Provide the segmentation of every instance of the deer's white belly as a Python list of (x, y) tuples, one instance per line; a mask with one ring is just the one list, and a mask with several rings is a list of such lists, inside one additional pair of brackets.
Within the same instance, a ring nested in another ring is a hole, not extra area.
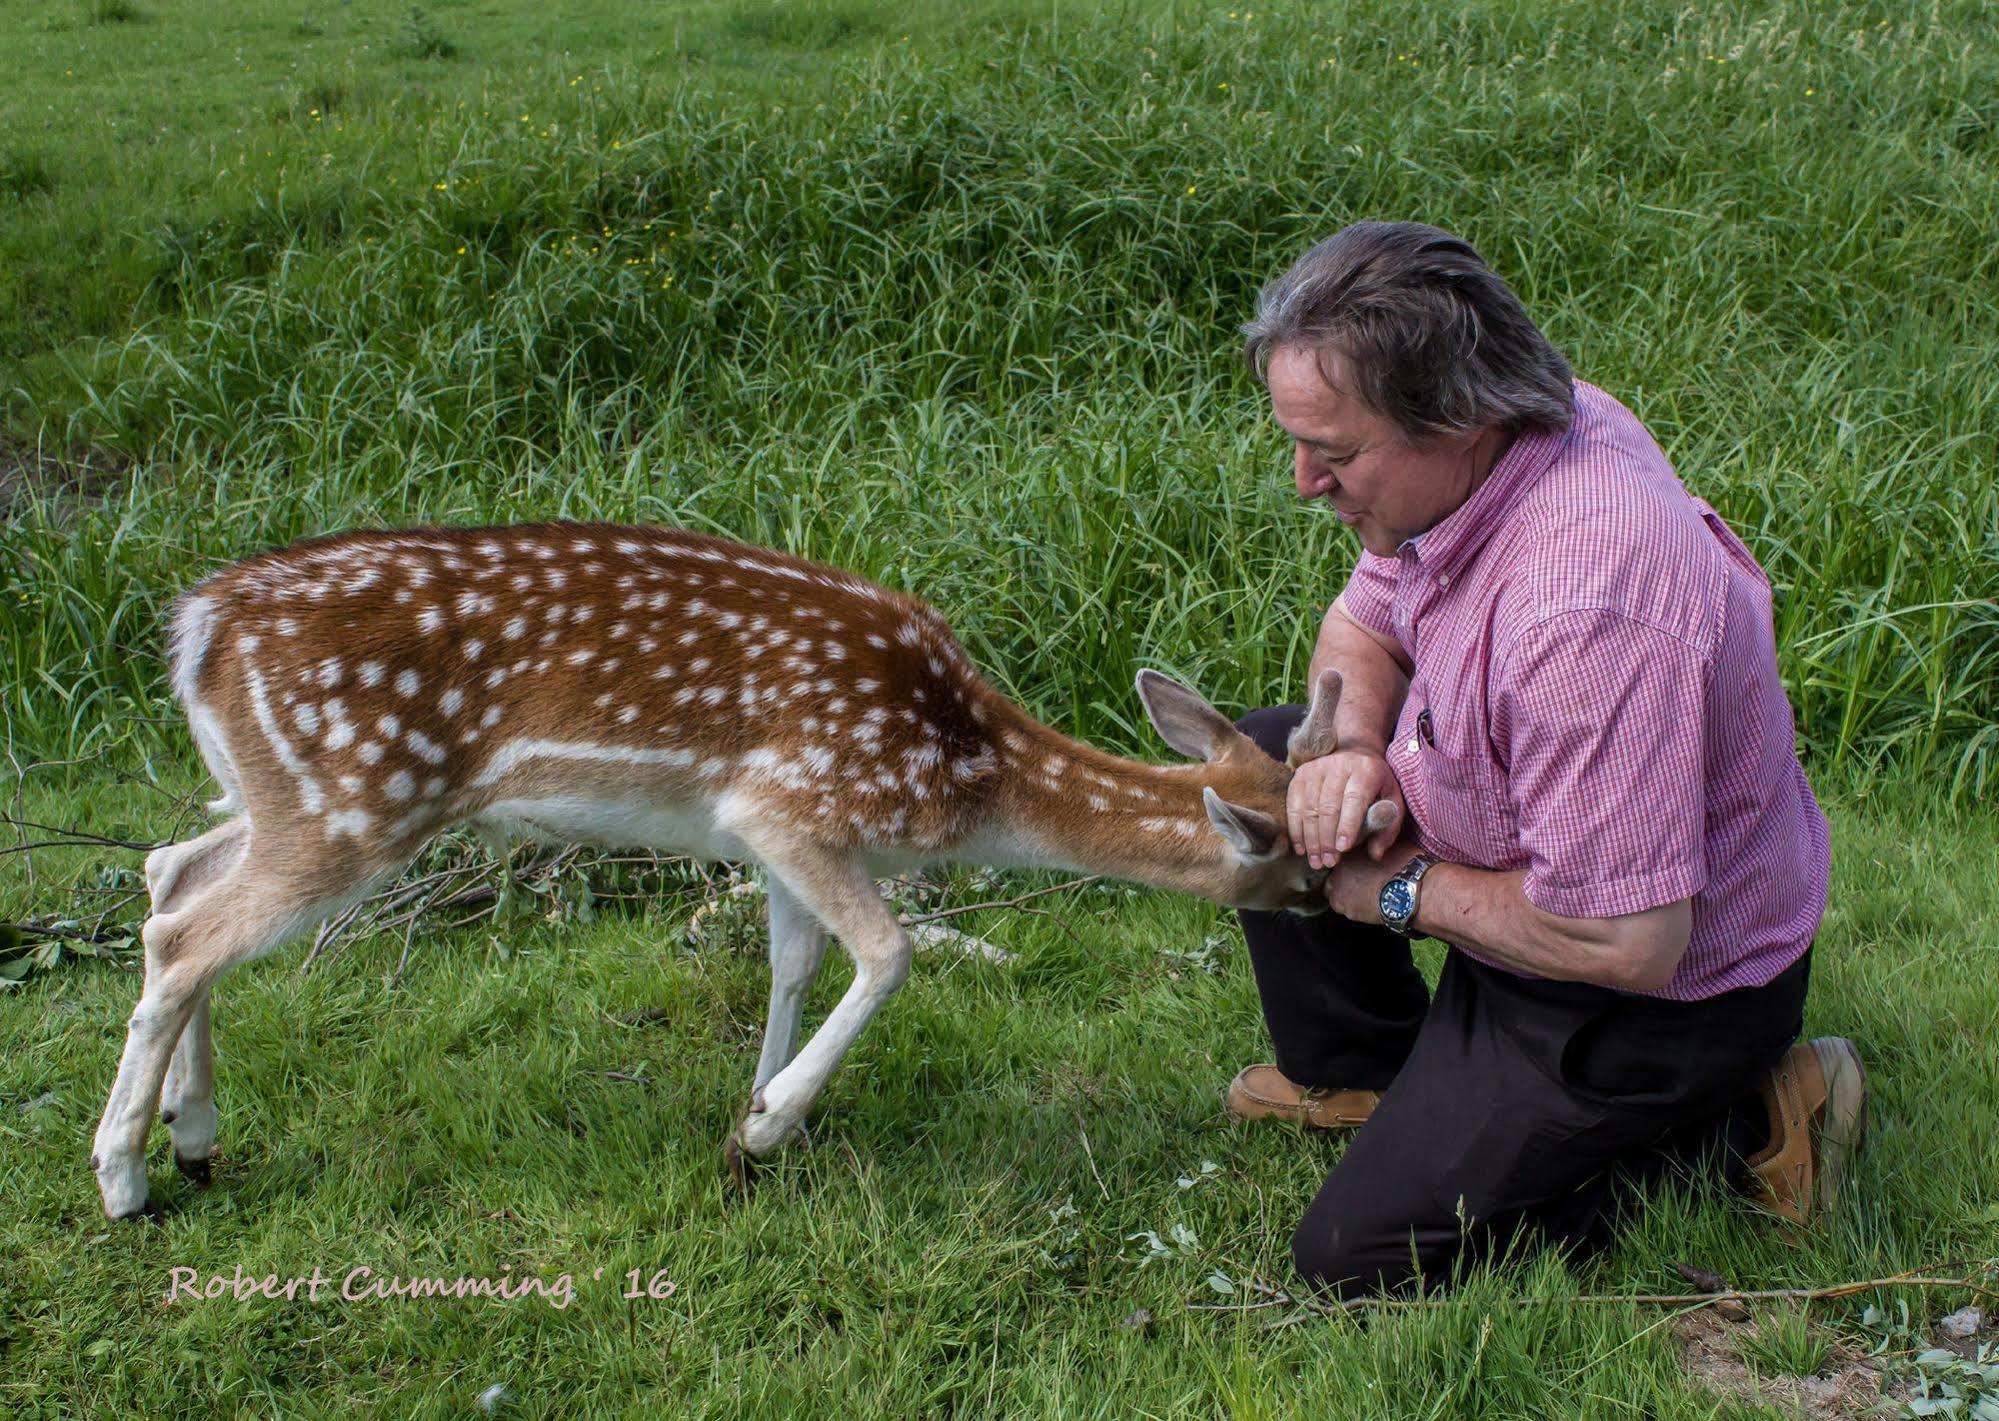
[(552, 796), (494, 801), (476, 815), (479, 825), (551, 839), (620, 848), (641, 848), (711, 860), (750, 858), (750, 851), (740, 838), (717, 824), (712, 805), (663, 806), (638, 800), (621, 800), (579, 796)]

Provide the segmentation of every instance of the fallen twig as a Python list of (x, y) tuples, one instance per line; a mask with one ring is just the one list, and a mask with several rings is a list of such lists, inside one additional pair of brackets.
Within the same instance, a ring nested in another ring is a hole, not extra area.
[(989, 901), (957, 906), (919, 915), (900, 915), (899, 920), (906, 927), (928, 923), (972, 912), (992, 909), (1017, 908), (1032, 900), (1066, 890), (1081, 887), (1100, 881), (1103, 875), (1091, 875), (1030, 891), (1011, 899)]
[[(1999, 1293), (1972, 1278), (1931, 1276), (1912, 1270), (1901, 1274), (1813, 1287), (1748, 1290), (1741, 1289), (1689, 1294), (1639, 1293), (1579, 1294), (1555, 1297), (1533, 1296), (1509, 1300), (1513, 1306), (1598, 1305), (1669, 1306), (1698, 1310), (1727, 1302), (1744, 1303), (1762, 1301), (1823, 1301), (1888, 1287), (1913, 1287), (1959, 1289), (1984, 1297), (1999, 1298)], [(1224, 1304), (1190, 1303), (1188, 1309), (1196, 1311), (1245, 1312), (1286, 1305), (1328, 1317), (1337, 1317), (1368, 1310), (1417, 1310), (1450, 1305), (1458, 1299), (1449, 1293), (1409, 1297), (1368, 1297), (1340, 1300), (1295, 1295), (1252, 1275), (1240, 1281), (1265, 1302)]]

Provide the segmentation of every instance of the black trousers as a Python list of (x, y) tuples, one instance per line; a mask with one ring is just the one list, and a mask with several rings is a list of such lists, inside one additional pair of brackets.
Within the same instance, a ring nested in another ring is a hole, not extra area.
[[(1329, 913), (1314, 917), (1244, 911), (1240, 916), (1279, 1070), (1300, 1086), (1383, 1089), (1381, 1102), (1322, 1186), (1293, 1235), (1293, 1262), (1308, 1283), (1342, 1297), (1446, 1282), (1454, 1268), (1489, 1254), (1550, 1244), (1581, 1254), (1605, 1244), (1612, 1214), (1625, 1189), (1677, 1168), (1742, 1185), (1744, 1157), (1766, 1143), (1769, 1131), (1756, 1080), (1800, 1034), (1810, 952), (1768, 984), (1693, 1002), (1668, 1001), (1587, 984), (1523, 978), (1449, 950), (1433, 1000), (1401, 935)], [(1304, 707), (1254, 711), (1238, 725), (1276, 758)]]

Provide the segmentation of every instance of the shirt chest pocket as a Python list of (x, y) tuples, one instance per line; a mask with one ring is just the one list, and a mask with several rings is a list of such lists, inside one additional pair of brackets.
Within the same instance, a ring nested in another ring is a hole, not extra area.
[(1456, 747), (1432, 725), (1425, 727), (1419, 711), (1408, 719), (1394, 761), (1422, 842), (1433, 857), (1489, 869), (1512, 868), (1526, 861), (1519, 844), (1517, 819), (1498, 766), (1481, 747)]

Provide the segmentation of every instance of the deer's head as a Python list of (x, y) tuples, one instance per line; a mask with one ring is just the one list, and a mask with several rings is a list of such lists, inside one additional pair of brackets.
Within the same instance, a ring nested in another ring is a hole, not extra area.
[(1334, 748), (1334, 716), (1342, 687), (1339, 672), (1328, 670), (1317, 680), (1306, 715), (1288, 740), (1286, 761), (1275, 760), (1192, 689), (1160, 673), (1146, 669), (1138, 674), (1137, 689), (1148, 716), (1168, 746), (1205, 764), (1202, 795), (1210, 827), (1222, 851), (1223, 871), (1212, 897), (1231, 906), (1264, 910), (1287, 910), (1308, 914), (1324, 911), (1326, 870), (1315, 870), (1293, 849), (1287, 829), (1286, 798), (1295, 767)]

